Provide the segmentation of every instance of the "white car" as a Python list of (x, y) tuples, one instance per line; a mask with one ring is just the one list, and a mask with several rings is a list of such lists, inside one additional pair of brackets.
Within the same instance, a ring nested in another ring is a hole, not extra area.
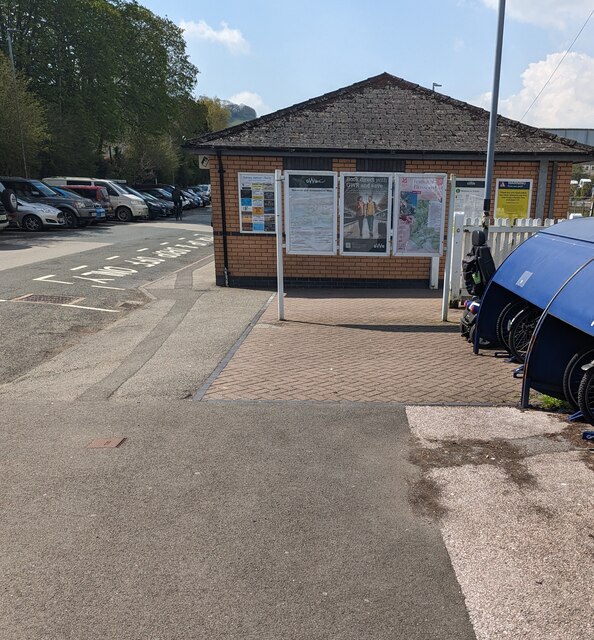
[(65, 222), (64, 213), (55, 207), (43, 204), (31, 203), (18, 197), (18, 211), (13, 216), (11, 224), (27, 231), (41, 231), (46, 228), (65, 227)]

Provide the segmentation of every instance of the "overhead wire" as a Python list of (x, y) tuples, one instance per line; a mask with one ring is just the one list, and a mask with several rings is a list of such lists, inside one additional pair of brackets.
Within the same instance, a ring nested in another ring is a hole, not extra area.
[(588, 23), (594, 13), (594, 9), (593, 9), (578, 32), (568, 49), (567, 49), (559, 62), (539, 92), (523, 115), (518, 122), (522, 122), (528, 113), (534, 105), (548, 85), (552, 79), (562, 63), (571, 50)]

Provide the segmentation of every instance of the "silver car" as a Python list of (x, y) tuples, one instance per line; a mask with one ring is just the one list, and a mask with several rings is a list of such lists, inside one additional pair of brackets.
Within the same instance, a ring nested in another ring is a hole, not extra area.
[(29, 202), (21, 198), (18, 198), (19, 207), (16, 213), (12, 215), (11, 226), (17, 226), (27, 231), (41, 231), (47, 228), (65, 227), (65, 217), (63, 212), (56, 208), (48, 205)]

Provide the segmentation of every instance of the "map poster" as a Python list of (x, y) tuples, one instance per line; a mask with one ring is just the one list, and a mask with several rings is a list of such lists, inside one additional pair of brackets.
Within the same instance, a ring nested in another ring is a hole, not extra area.
[(242, 233), (252, 233), (275, 234), (275, 208), (274, 203), (275, 177), (273, 173), (238, 173), (240, 210), (240, 229)]
[(391, 216), (392, 184), (392, 174), (348, 173), (341, 173), (340, 182), (340, 253), (345, 255), (364, 256), (368, 255), (385, 256), (390, 255), (389, 239)]
[(394, 207), (394, 255), (407, 256), (432, 257), (442, 255), (445, 219), (447, 178), (446, 174), (396, 174), (396, 203)]
[(454, 213), (463, 213), (468, 216), (482, 216), (484, 204), (484, 192), (485, 182), (484, 178), (477, 179), (471, 178), (456, 178), (454, 189)]
[(510, 219), (521, 218), (528, 218), (530, 215), (530, 206), (533, 180), (529, 179), (524, 180), (518, 179), (496, 179), (495, 209), (494, 210), (496, 218), (506, 218)]
[(336, 255), (337, 206), (337, 174), (333, 172), (317, 172), (285, 171), (285, 225), (287, 254), (322, 255)]

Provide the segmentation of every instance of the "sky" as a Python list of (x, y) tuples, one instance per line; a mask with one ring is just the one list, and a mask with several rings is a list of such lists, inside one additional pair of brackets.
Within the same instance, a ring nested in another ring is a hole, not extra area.
[[(261, 116), (385, 72), (431, 89), (434, 82), (441, 93), (489, 109), (492, 91), (498, 0), (334, 0), (140, 0), (151, 10), (183, 27), (189, 56), (200, 72), (195, 93), (248, 104)], [(569, 52), (564, 55), (594, 9), (594, 0), (507, 0), (501, 74), (499, 113), (534, 126), (553, 128), (594, 128), (594, 14)], [(529, 107), (548, 80), (547, 86), (533, 106)]]

